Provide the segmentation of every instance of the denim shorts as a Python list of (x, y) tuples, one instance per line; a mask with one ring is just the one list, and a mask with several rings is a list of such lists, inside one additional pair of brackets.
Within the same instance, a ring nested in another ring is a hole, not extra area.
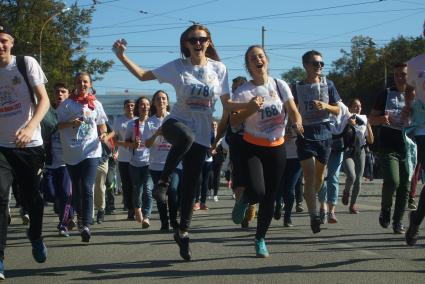
[(298, 136), (296, 141), (297, 149), (297, 153), (300, 161), (306, 160), (314, 157), (322, 164), (326, 165), (328, 161), (330, 156), (331, 150), (332, 139), (322, 140), (317, 141), (311, 140), (307, 140)]

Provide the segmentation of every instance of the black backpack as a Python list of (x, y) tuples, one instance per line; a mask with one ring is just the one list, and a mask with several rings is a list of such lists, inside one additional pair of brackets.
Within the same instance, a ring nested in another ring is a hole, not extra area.
[[(46, 156), (46, 163), (49, 164), (51, 163), (51, 137), (54, 132), (58, 130), (58, 119), (57, 115), (56, 110), (50, 107), (40, 124), (41, 126), (41, 133), (43, 141), (43, 145), (45, 150)], [(20, 72), (24, 79), (31, 97), (31, 100), (35, 106), (36, 104), (36, 98), (32, 88), (29, 82), (25, 60), (25, 56), (16, 56), (16, 62), (18, 71)]]

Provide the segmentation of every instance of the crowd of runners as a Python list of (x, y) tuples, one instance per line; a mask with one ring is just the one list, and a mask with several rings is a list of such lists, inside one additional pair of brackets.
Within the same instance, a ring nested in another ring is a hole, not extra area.
[[(69, 238), (71, 230), (79, 229), (82, 242), (92, 242), (91, 224), (103, 222), (106, 215), (114, 210), (113, 191), (117, 168), (127, 219), (138, 221), (143, 229), (149, 229), (153, 206), (156, 202), (162, 231), (171, 231), (184, 261), (192, 258), (189, 230), (194, 210), (209, 210), (206, 201), (210, 191), (214, 202), (219, 200), (218, 191), (224, 163), (231, 173), (228, 177), (236, 201), (231, 214), (233, 222), (245, 228), (257, 217), (254, 246), (256, 257), (269, 257), (265, 239), (272, 220), (283, 218), (284, 227), (292, 227), (291, 211), (307, 211), (312, 232), (318, 234), (322, 224), (336, 224), (340, 171), (344, 170), (346, 177), (341, 202), (351, 214), (360, 214), (357, 202), (361, 189), (368, 147), (376, 143), (383, 175), (381, 211), (376, 221), (385, 229), (391, 225), (395, 234), (404, 234), (408, 245), (416, 244), (420, 225), (425, 215), (425, 191), (421, 192), (417, 209), (414, 199), (420, 166), (425, 164), (425, 54), (393, 66), (394, 84), (379, 94), (369, 116), (363, 115), (361, 99), (355, 98), (343, 103), (334, 83), (321, 73), (325, 64), (322, 54), (315, 50), (305, 52), (300, 59), (308, 77), (292, 85), (268, 74), (269, 60), (265, 48), (254, 44), (245, 51), (245, 67), (250, 78), (241, 77), (234, 78), (230, 89), (227, 71), (215, 48), (211, 34), (205, 26), (196, 24), (186, 29), (180, 36), (181, 57), (150, 71), (137, 65), (126, 55), (126, 40), (118, 40), (112, 45), (115, 55), (135, 77), (142, 81), (155, 80), (172, 85), (176, 92), (176, 101), (171, 110), (169, 96), (163, 89), (155, 92), (151, 99), (143, 96), (135, 100), (123, 99), (123, 114), (110, 122), (96, 94), (89, 72), (81, 71), (75, 76), (73, 87), (57, 81), (54, 87), (54, 101), (50, 103), (45, 86), (47, 79), (37, 61), (29, 56), (13, 56), (12, 49), (15, 41), (12, 31), (0, 25), (0, 277), (4, 280), (4, 257), (10, 213), (11, 191), (20, 206), (24, 222), (29, 223), (27, 234), (32, 246), (33, 258), (40, 263), (47, 261), (47, 249), (42, 236), (43, 213), (45, 201), (53, 202), (58, 216), (58, 235)], [(217, 99), (224, 108), (221, 119), (218, 123), (212, 119)], [(411, 208), (408, 229), (402, 224), (407, 205)], [(375, 139), (371, 126), (381, 126), (379, 138)]]

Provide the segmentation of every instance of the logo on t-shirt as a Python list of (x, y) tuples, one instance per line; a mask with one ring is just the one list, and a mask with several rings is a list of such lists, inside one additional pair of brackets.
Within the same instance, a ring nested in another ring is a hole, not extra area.
[(21, 84), (21, 80), (18, 76), (14, 76), (14, 78), (12, 80), (13, 85), (16, 85)]

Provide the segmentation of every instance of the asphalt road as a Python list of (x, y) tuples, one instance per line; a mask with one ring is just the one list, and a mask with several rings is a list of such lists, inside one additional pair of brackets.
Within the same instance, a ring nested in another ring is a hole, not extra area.
[[(349, 214), (347, 208), (339, 204), (337, 208), (338, 223), (324, 225), (321, 233), (312, 235), (306, 213), (293, 213), (294, 228), (284, 228), (281, 220), (273, 222), (265, 240), (271, 255), (268, 259), (256, 259), (253, 238), (256, 229), (241, 229), (232, 223), (230, 214), (233, 203), (230, 190), (222, 188), (219, 202), (208, 201), (209, 211), (195, 211), (191, 234), (192, 262), (185, 262), (181, 260), (171, 232), (165, 233), (159, 231), (160, 224), (156, 212), (149, 229), (142, 229), (138, 223), (127, 221), (118, 196), (116, 201), (117, 209), (113, 215), (107, 216), (103, 224), (93, 226), (91, 242), (87, 245), (82, 243), (78, 232), (74, 231), (69, 238), (59, 237), (56, 230), (57, 220), (50, 205), (45, 211), (44, 236), (48, 251), (48, 258), (45, 264), (37, 264), (32, 258), (30, 245), (25, 236), (25, 227), (19, 218), (17, 209), (12, 209), (13, 220), (9, 230), (5, 264), (7, 283), (107, 283), (284, 283), (424, 283), (425, 271), (425, 240), (420, 240), (414, 248), (406, 246), (403, 235), (394, 235), (391, 229), (382, 229), (378, 223), (381, 181), (365, 183), (358, 204), (361, 212), (357, 215)], [(404, 220), (407, 226), (407, 215)]]

